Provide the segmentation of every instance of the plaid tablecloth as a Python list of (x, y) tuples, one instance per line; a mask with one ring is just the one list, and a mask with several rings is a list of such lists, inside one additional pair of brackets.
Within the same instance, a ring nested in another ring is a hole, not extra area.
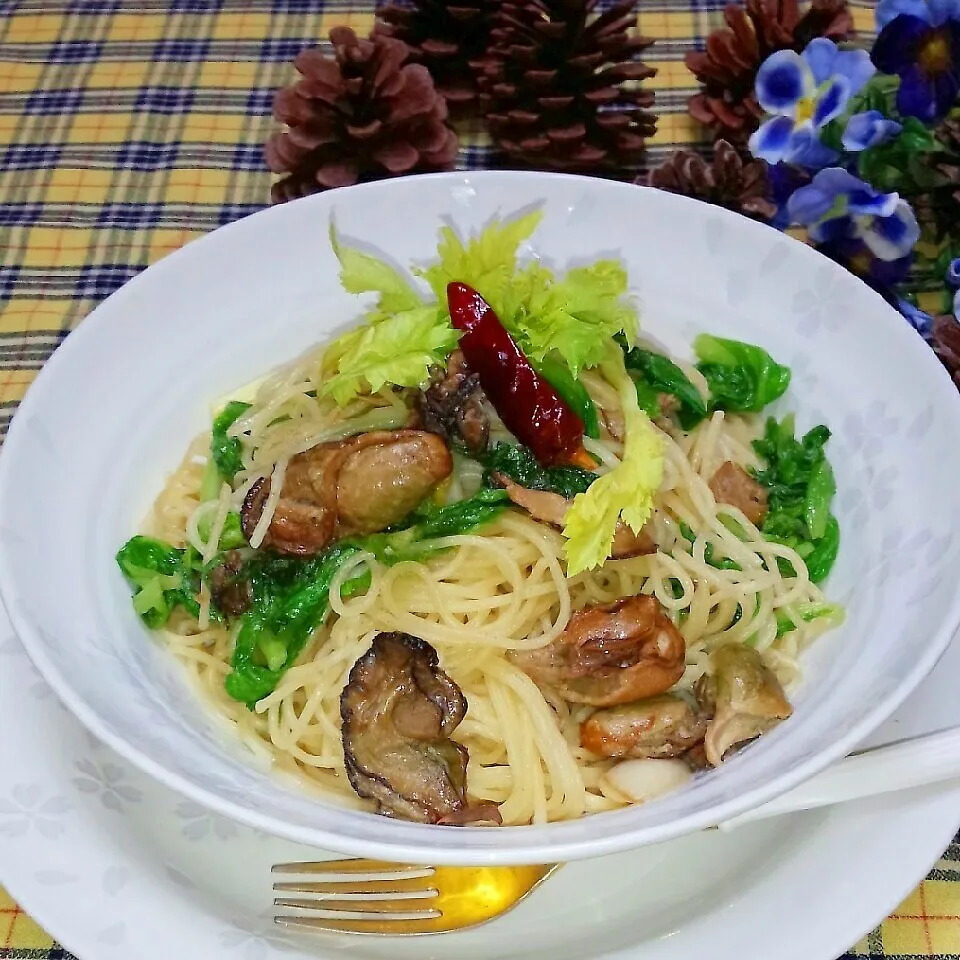
[[(200, 234), (260, 209), (268, 200), (270, 178), (260, 148), (274, 125), (270, 115), (273, 91), (292, 77), (291, 58), (341, 23), (366, 33), (372, 22), (371, 6), (359, 0), (0, 0), (0, 436), (35, 374), (64, 337), (100, 301), (143, 268)], [(719, 20), (718, 0), (639, 0), (642, 32), (658, 40), (647, 59), (658, 69), (656, 108), (662, 119), (648, 159), (654, 163), (679, 143), (696, 143), (700, 133), (684, 112), (692, 81), (681, 60)], [(953, 844), (926, 881), (880, 928), (854, 948), (850, 957), (960, 957), (960, 846)], [(0, 888), (0, 958), (52, 960), (71, 956), (36, 926)], [(481, 137), (467, 138), (460, 165), (484, 167), (490, 151)], [(873, 5), (862, 1), (855, 11), (859, 30), (872, 30)]]

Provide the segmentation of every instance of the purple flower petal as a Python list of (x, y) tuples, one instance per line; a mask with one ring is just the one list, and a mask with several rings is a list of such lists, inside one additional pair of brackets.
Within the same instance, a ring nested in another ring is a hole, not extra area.
[(842, 143), (845, 149), (851, 152), (858, 152), (887, 141), (899, 134), (902, 128), (900, 124), (885, 118), (879, 111), (871, 110), (853, 115), (848, 122), (842, 138)]
[(841, 194), (848, 195), (855, 192), (864, 190), (874, 192), (870, 186), (852, 174), (840, 167), (835, 167), (821, 171), (814, 179), (814, 184), (818, 185), (823, 189), (830, 192), (835, 196)]
[(960, 0), (927, 0), (930, 22), (935, 26), (939, 26), (950, 20), (960, 20)]
[(829, 80), (818, 96), (815, 106), (813, 118), (813, 124), (816, 129), (820, 128), (843, 112), (850, 95), (850, 88), (849, 81), (845, 78), (838, 75)]
[(809, 229), (809, 236), (817, 244), (837, 244), (849, 241), (857, 236), (857, 229), (852, 219), (848, 215), (844, 214), (814, 223)]
[(954, 298), (954, 306), (953, 304), (954, 314), (960, 321), (960, 291), (958, 291)]
[(849, 84), (849, 96), (854, 95), (860, 91), (876, 72), (876, 68), (872, 62), (867, 51), (860, 49), (845, 51), (839, 51), (834, 66), (834, 74), (845, 78)]
[(800, 55), (791, 50), (782, 50), (776, 52), (766, 59), (759, 69), (756, 80), (756, 94), (759, 103), (767, 113), (792, 116), (800, 99), (812, 91), (813, 84), (809, 69)]
[(861, 184), (860, 188), (850, 190), (847, 195), (847, 200), (851, 213), (855, 215), (886, 217), (893, 216), (901, 200), (896, 193), (880, 194), (867, 184)]
[(931, 28), (928, 21), (917, 16), (902, 13), (883, 28), (876, 40), (871, 54), (873, 63), (880, 71), (890, 74), (899, 74), (915, 64), (920, 43)]
[(839, 52), (835, 43), (827, 38), (820, 37), (810, 41), (801, 55), (810, 69), (815, 84), (819, 86), (826, 82), (835, 73), (835, 63)]
[(836, 162), (840, 156), (835, 151), (823, 145), (814, 131), (808, 127), (795, 130), (791, 139), (789, 148), (784, 159), (788, 162), (812, 171), (820, 170)]
[(903, 116), (912, 116), (925, 121), (933, 120), (937, 113), (937, 102), (935, 84), (918, 66), (914, 64), (901, 71), (901, 82), (897, 95), (897, 108)]
[(902, 298), (898, 298), (897, 307), (913, 328), (924, 337), (928, 336), (932, 329), (933, 321), (931, 316), (918, 308), (908, 301)]
[(951, 286), (956, 288), (960, 288), (960, 256), (951, 261), (947, 269), (945, 277), (946, 283)]
[(932, 79), (933, 84), (935, 119), (941, 119), (949, 112), (957, 98), (958, 91), (960, 91), (960, 76), (955, 65), (951, 64), (950, 68), (945, 72), (934, 75)]
[(790, 222), (806, 226), (812, 226), (824, 218), (834, 207), (837, 196), (835, 192), (822, 187), (815, 178), (812, 183), (796, 190), (786, 203)]
[(876, 17), (878, 31), (882, 31), (888, 24), (898, 16), (905, 14), (922, 19), (929, 22), (930, 18), (930, 11), (925, 0), (880, 0), (877, 6)]
[(905, 201), (900, 201), (893, 215), (884, 217), (875, 217), (869, 220), (862, 231), (863, 241), (878, 259), (886, 261), (898, 260), (910, 253), (919, 238), (920, 230), (912, 210)]
[(792, 118), (784, 116), (777, 116), (766, 122), (752, 134), (749, 140), (749, 149), (754, 156), (773, 164), (783, 160), (789, 148), (794, 127), (794, 122)]

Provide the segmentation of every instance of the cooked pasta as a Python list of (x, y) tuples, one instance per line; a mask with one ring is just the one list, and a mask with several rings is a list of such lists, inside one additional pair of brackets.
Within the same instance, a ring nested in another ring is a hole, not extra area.
[[(650, 343), (638, 342), (623, 269), (607, 260), (579, 271), (574, 298), (593, 299), (587, 320), (565, 306), (563, 282), (539, 265), (518, 268), (514, 250), (536, 219), (509, 234), (495, 222), (484, 255), (446, 236), (439, 264), (423, 273), (450, 313), (422, 300), (392, 268), (334, 243), (352, 289), (366, 289), (380, 275), (382, 299), (366, 325), (309, 352), (217, 407), (211, 431), (196, 439), (158, 497), (142, 533), (120, 549), (118, 564), (135, 589), (134, 608), (184, 665), (204, 699), (260, 756), (336, 801), (429, 823), (498, 822), (509, 825), (568, 820), (638, 800), (612, 768), (635, 759), (704, 768), (791, 715), (786, 695), (801, 677), (803, 648), (843, 616), (819, 591), (838, 550), (839, 531), (829, 506), (836, 486), (823, 450), (830, 432), (822, 425), (795, 439), (792, 418), (763, 420), (758, 413), (787, 389), (790, 374), (758, 346), (703, 335), (694, 344), (698, 365), (675, 361)], [(510, 310), (510, 327), (460, 276), (478, 256), (498, 311)], [(493, 284), (490, 257), (531, 299)]]

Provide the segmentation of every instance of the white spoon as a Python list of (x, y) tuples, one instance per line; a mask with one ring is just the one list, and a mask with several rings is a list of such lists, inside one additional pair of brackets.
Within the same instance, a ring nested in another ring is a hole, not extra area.
[(728, 831), (747, 823), (787, 813), (796, 812), (940, 782), (960, 777), (960, 725), (937, 732), (899, 741), (852, 754), (790, 791), (759, 807), (719, 824), (719, 830)]

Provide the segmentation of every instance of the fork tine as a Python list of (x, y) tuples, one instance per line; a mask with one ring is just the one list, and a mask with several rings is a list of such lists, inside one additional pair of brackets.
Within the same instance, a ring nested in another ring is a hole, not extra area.
[(434, 897), (418, 897), (386, 900), (371, 900), (367, 899), (355, 900), (322, 900), (302, 898), (276, 898), (273, 903), (277, 907), (293, 908), (316, 911), (381, 915), (399, 913), (424, 917), (439, 916), (441, 912), (429, 906)]
[(363, 919), (330, 919), (318, 917), (296, 916), (287, 915), (274, 917), (276, 924), (286, 927), (345, 933), (378, 935), (425, 934), (443, 932), (436, 919), (429, 917), (413, 919), (404, 919), (400, 917), (378, 917), (372, 914)]
[(277, 864), (272, 867), (272, 873), (293, 874), (316, 874), (403, 873), (433, 870), (432, 867), (413, 864), (395, 863), (379, 860), (358, 858), (315, 862), (298, 862)]
[(389, 894), (397, 892), (418, 891), (436, 891), (430, 882), (430, 876), (416, 876), (390, 880), (373, 879), (369, 880), (323, 881), (297, 881), (275, 882), (272, 889), (279, 892), (290, 892), (324, 894)]

